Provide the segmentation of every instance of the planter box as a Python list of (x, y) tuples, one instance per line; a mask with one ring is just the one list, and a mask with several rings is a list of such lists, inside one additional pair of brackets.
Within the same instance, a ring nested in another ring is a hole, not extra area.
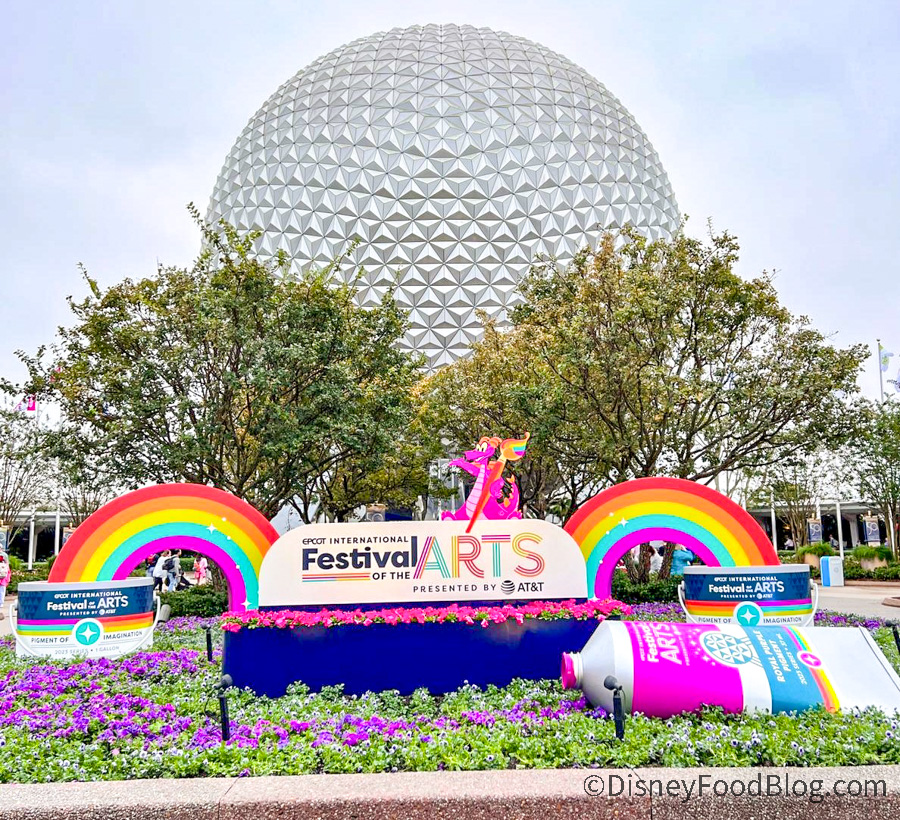
[(820, 556), (808, 553), (803, 556), (803, 562), (808, 565), (817, 569), (820, 569)]
[(874, 571), (875, 569), (888, 566), (888, 563), (885, 559), (877, 558), (870, 558), (860, 559), (860, 564), (863, 570)]
[(452, 691), (465, 684), (507, 686), (514, 678), (551, 679), (559, 677), (562, 652), (580, 651), (601, 621), (595, 620), (552, 620), (530, 619), (520, 624), (513, 621), (485, 626), (454, 623), (345, 625), (334, 627), (262, 627), (225, 633), (223, 671), (231, 676), (235, 686), (251, 688), (256, 694), (279, 698), (292, 683), (303, 681), (314, 692), (325, 686), (343, 684), (346, 694), (358, 695), (370, 691), (396, 690), (405, 695), (423, 686), (436, 695)]

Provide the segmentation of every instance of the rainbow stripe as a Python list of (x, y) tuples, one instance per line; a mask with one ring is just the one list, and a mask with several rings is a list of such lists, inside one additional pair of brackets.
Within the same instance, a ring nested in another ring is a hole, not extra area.
[[(435, 537), (428, 535), (425, 540), (415, 569), (413, 573), (413, 578), (417, 580), (422, 578), (425, 571), (429, 569), (434, 569), (438, 570), (443, 578), (451, 578), (452, 576), (447, 566), (439, 545), (437, 550), (433, 552), (433, 548), (437, 542)], [(433, 560), (428, 560), (433, 555)], [(470, 523), (474, 522), (474, 516)]]
[(125, 494), (100, 508), (79, 527), (63, 547), (49, 575), (50, 582), (80, 582), (124, 580), (143, 559), (169, 549), (178, 549), (203, 554), (216, 563), (226, 577), (230, 608), (256, 608), (258, 601), (258, 576), (263, 557), (279, 535), (264, 516), (244, 501), (222, 490), (195, 484), (164, 484), (145, 488)]
[[(16, 629), (21, 635), (30, 636), (66, 636), (70, 635), (74, 627), (82, 618), (75, 617), (69, 619), (47, 620), (18, 620)], [(105, 632), (115, 632), (148, 628), (154, 624), (155, 612), (149, 612), (120, 616), (110, 616), (93, 619), (100, 622)]]
[(579, 545), (586, 560), (588, 585), (598, 599), (610, 597), (612, 577), (617, 563), (631, 547), (656, 540), (674, 542), (691, 549), (707, 566), (758, 566), (779, 564), (777, 554), (765, 533), (752, 516), (726, 496), (704, 485), (677, 478), (642, 478), (616, 485), (602, 492), (581, 506), (563, 527)]
[(324, 573), (313, 573), (311, 574), (303, 574), (302, 577), (303, 582), (359, 581), (367, 581), (371, 580), (371, 573), (328, 574)]
[[(804, 664), (819, 690), (824, 708), (829, 712), (837, 712), (840, 708), (840, 703), (833, 686), (824, 671)], [(784, 627), (798, 649), (798, 654), (805, 653), (812, 654), (809, 643), (796, 628)]]
[(502, 442), (500, 448), (502, 457), (508, 460), (519, 460), (524, 456), (531, 433), (526, 433), (524, 439), (507, 439)]

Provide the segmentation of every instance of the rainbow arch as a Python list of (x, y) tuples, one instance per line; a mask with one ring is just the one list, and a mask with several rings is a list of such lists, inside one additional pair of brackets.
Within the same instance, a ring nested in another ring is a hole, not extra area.
[(616, 565), (630, 548), (650, 541), (661, 540), (681, 544), (694, 552), (707, 566), (751, 566), (780, 564), (777, 554), (766, 534), (752, 516), (725, 495), (698, 483), (682, 479), (661, 477), (636, 479), (610, 487), (582, 505), (563, 527), (579, 545), (586, 562), (588, 587), (598, 599), (610, 597), (612, 580)]
[(60, 551), (49, 575), (50, 582), (80, 582), (119, 580), (126, 578), (143, 559), (167, 549), (180, 549), (202, 554), (214, 561), (223, 572), (228, 588), (230, 609), (254, 609), (258, 604), (258, 576), (263, 557), (279, 535), (267, 519), (248, 503), (222, 490), (198, 484), (165, 484), (143, 488), (123, 495), (100, 508), (79, 526)]

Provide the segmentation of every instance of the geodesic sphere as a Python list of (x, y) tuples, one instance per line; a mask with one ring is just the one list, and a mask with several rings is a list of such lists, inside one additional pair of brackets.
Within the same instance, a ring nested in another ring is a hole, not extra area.
[[(207, 217), (213, 221), (223, 218), (242, 230), (261, 229), (260, 252), (267, 256), (284, 249), (297, 269), (324, 266), (343, 252), (355, 236), (362, 240), (352, 260), (365, 268), (358, 298), (364, 306), (374, 304), (399, 276), (398, 302), (411, 313), (406, 345), (426, 355), (431, 368), (454, 361), (481, 332), (476, 308), (502, 320), (517, 298), (516, 283), (539, 253), (565, 261), (604, 230), (630, 223), (651, 238), (667, 237), (678, 229), (680, 215), (667, 177), (648, 139), (625, 108), (605, 87), (569, 60), (533, 42), (509, 34), (471, 26), (427, 25), (393, 30), (356, 40), (318, 59), (279, 88), (251, 119), (229, 154), (212, 195)], [(354, 265), (344, 264), (341, 276), (355, 275)]]

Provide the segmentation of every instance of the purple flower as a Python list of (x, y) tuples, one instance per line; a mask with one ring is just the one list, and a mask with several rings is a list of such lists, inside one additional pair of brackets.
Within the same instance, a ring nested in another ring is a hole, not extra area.
[(369, 739), (368, 733), (364, 732), (348, 732), (343, 737), (343, 744), (351, 747)]

